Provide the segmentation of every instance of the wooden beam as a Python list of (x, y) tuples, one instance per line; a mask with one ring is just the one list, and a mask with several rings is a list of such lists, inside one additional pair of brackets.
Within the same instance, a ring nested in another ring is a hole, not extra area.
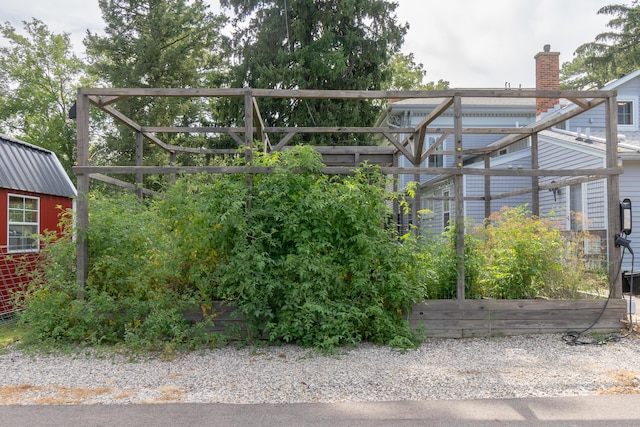
[(98, 99), (100, 108), (101, 107), (106, 106), (114, 103), (123, 98), (122, 96), (103, 96), (99, 98)]
[(183, 127), (149, 126), (141, 126), (140, 130), (145, 133), (186, 133), (190, 134), (195, 133), (210, 133), (219, 134), (232, 132), (241, 133), (245, 132), (245, 127), (211, 127), (205, 126)]
[[(587, 176), (585, 177), (568, 179), (557, 181), (552, 184), (542, 184), (537, 186), (537, 191), (534, 187), (530, 187), (490, 196), (492, 200), (500, 199), (533, 193), (545, 190), (550, 190), (556, 188), (568, 186), (605, 179), (605, 177), (599, 176)], [(534, 213), (532, 208), (532, 214), (539, 217), (539, 213)]]
[(403, 144), (398, 140), (392, 132), (386, 132), (382, 134), (406, 157), (406, 158), (413, 162), (413, 153)]
[[(406, 174), (451, 175), (461, 174), (465, 175), (496, 176), (539, 176), (552, 176), (556, 177), (565, 176), (583, 176), (592, 175), (602, 178), (613, 175), (621, 174), (621, 168), (581, 169), (543, 170), (519, 169), (498, 169), (488, 170), (477, 168), (442, 168), (420, 167), (381, 167), (380, 171), (385, 174)], [(101, 173), (113, 175), (122, 174), (135, 174), (138, 170), (145, 174), (178, 173), (198, 173), (202, 172), (219, 173), (271, 173), (269, 168), (247, 168), (243, 166), (226, 167), (214, 166), (144, 166), (140, 167), (132, 166), (73, 166), (74, 173)], [(324, 168), (323, 173), (336, 174), (354, 173), (354, 168)]]
[(292, 138), (297, 134), (295, 133), (287, 133), (278, 143), (273, 149), (273, 151), (279, 151), (289, 143)]
[[(87, 234), (89, 223), (89, 214), (88, 195), (90, 186), (88, 173), (80, 172), (76, 174), (77, 184), (76, 215), (77, 236), (76, 237), (76, 275), (78, 288), (77, 293), (77, 299), (84, 300), (84, 290), (88, 273), (88, 247)], [(89, 113), (90, 101), (87, 96), (78, 93), (76, 101), (77, 151), (77, 162), (79, 167), (87, 167), (89, 164)]]
[(162, 193), (157, 192), (146, 188), (140, 188), (135, 185), (134, 184), (101, 174), (94, 174), (96, 173), (88, 175), (91, 179), (96, 180), (103, 182), (133, 191), (139, 191), (143, 194), (153, 196), (162, 196)]
[[(143, 141), (143, 134), (140, 132), (136, 132), (135, 149), (135, 160), (136, 166), (143, 166)], [(142, 172), (136, 172), (135, 177), (135, 181), (137, 188), (136, 193), (140, 199), (143, 195), (140, 189), (141, 189), (143, 184), (144, 178)]]
[(142, 132), (142, 128), (139, 124), (111, 106), (100, 106), (95, 98), (90, 98), (91, 102), (98, 106), (98, 107), (136, 132), (140, 132), (149, 140), (167, 151), (171, 152), (172, 151), (169, 145), (162, 141), (154, 135), (149, 133)]
[(554, 98), (577, 99), (608, 98), (609, 92), (602, 90), (584, 91), (562, 90), (546, 90), (524, 89), (517, 90), (495, 89), (469, 89), (398, 91), (342, 90), (291, 90), (269, 89), (225, 88), (79, 88), (79, 94), (93, 96), (146, 97), (198, 97), (202, 98), (215, 97), (242, 97), (248, 92), (251, 97), (318, 99), (395, 99), (446, 98), (455, 96), (481, 98)]
[(264, 144), (264, 151), (266, 152), (271, 150), (271, 146), (268, 135), (265, 131), (265, 127), (256, 99), (252, 98), (254, 118), (254, 122), (257, 124), (256, 128), (258, 136), (258, 140), (262, 141)]
[[(427, 149), (422, 155), (419, 160), (418, 164), (421, 164), (427, 157), (435, 152), (451, 134), (448, 132), (443, 134), (429, 147)], [(456, 151), (438, 151), (438, 155), (452, 154), (456, 154)]]
[(413, 165), (419, 165), (422, 161), (422, 156), (425, 136), (427, 127), (431, 122), (437, 118), (453, 104), (455, 98), (447, 98), (438, 106), (427, 115), (416, 127), (414, 133), (414, 141), (415, 147), (414, 154), (415, 158), (413, 161)]
[[(540, 215), (540, 207), (539, 194), (540, 186), (538, 177), (531, 177), (532, 192), (532, 196), (531, 201), (532, 207), (532, 215), (539, 217)], [(531, 147), (532, 169), (537, 171), (539, 168), (539, 145), (538, 134), (536, 133), (531, 136)]]
[[(621, 225), (619, 211), (620, 196), (619, 179), (619, 174), (614, 174), (607, 177), (607, 232), (607, 244), (609, 272), (609, 283), (613, 284), (612, 298), (622, 298), (622, 281), (618, 269), (621, 259), (621, 248), (614, 245), (615, 235), (621, 231)], [(622, 168), (618, 167), (618, 137), (617, 133), (618, 121), (618, 114), (616, 98), (616, 93), (615, 92), (607, 99), (605, 108), (606, 114), (606, 164), (607, 168), (618, 168), (622, 173)]]
[[(491, 201), (492, 199), (491, 194), (491, 176), (487, 175), (484, 178), (484, 219), (488, 219), (492, 212), (492, 206)], [(484, 169), (491, 169), (491, 158), (489, 154), (484, 154)]]
[[(464, 190), (464, 176), (462, 172), (463, 160), (463, 155), (455, 155), (454, 159), (455, 165), (460, 171), (454, 176), (455, 206), (456, 255), (457, 263), (457, 280), (456, 295), (459, 302), (465, 300), (465, 244), (464, 237), (465, 233)], [(453, 101), (454, 109), (454, 148), (457, 152), (461, 152), (463, 148), (462, 125), (462, 100), (460, 96), (455, 96)]]
[[(531, 133), (537, 133), (543, 130), (549, 129), (553, 126), (569, 119), (583, 113), (588, 110), (575, 106), (577, 107), (573, 109), (560, 114), (553, 114), (542, 120), (518, 129), (525, 129), (530, 130)], [(498, 151), (527, 137), (526, 133), (522, 132), (524, 135), (511, 135), (503, 138), (485, 147), (472, 150), (477, 154), (489, 153)], [(605, 102), (605, 99), (596, 99), (587, 101), (588, 109), (591, 109)]]

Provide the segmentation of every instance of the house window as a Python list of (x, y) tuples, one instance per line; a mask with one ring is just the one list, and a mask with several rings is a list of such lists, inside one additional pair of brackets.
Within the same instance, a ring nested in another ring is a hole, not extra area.
[[(428, 167), (443, 167), (443, 155), (430, 155), (428, 159)], [(428, 136), (430, 137), (427, 137), (427, 143), (429, 147), (433, 145), (436, 141), (436, 137), (432, 136)], [(441, 145), (436, 148), (436, 151), (442, 151), (444, 143), (444, 141)]]
[(443, 223), (444, 227), (448, 226), (449, 225), (450, 215), (450, 202), (449, 198), (450, 194), (448, 190), (443, 192)]
[(618, 104), (618, 125), (634, 125), (633, 114), (633, 102), (629, 101), (618, 101), (617, 106)]
[(39, 241), (34, 235), (38, 234), (39, 230), (39, 198), (14, 195), (9, 195), (8, 212), (8, 243), (7, 241), (8, 252), (14, 253), (18, 252), (22, 253), (27, 252), (37, 252)]

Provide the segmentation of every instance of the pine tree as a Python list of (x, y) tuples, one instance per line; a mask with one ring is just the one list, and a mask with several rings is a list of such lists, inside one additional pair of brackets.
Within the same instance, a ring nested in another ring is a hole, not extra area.
[[(237, 87), (283, 89), (348, 90), (379, 90), (390, 78), (390, 60), (400, 50), (408, 25), (397, 25), (395, 11), (398, 4), (382, 0), (347, 0), (333, 1), (301, 0), (256, 1), (222, 0), (221, 5), (235, 11), (234, 52), (238, 62), (233, 68), (231, 85)], [(273, 100), (260, 100), (260, 110), (265, 122), (272, 126), (372, 126), (380, 113), (380, 105), (368, 100), (351, 101), (310, 99), (304, 100), (277, 99)], [(337, 145), (368, 144), (372, 139), (367, 135), (307, 135), (301, 135), (296, 142)], [(232, 103), (224, 112), (228, 122), (241, 121), (238, 106)]]

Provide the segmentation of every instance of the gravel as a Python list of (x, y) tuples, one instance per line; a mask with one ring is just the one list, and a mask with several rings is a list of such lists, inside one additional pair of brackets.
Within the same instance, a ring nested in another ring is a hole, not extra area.
[(250, 404), (255, 403), (347, 402), (509, 398), (630, 393), (640, 393), (640, 340), (635, 336), (602, 345), (567, 346), (560, 335), (531, 335), (496, 338), (429, 339), (417, 349), (404, 352), (368, 344), (326, 355), (294, 346), (224, 348), (181, 354), (171, 360), (155, 357), (133, 360), (125, 355), (114, 353), (99, 353), (89, 350), (70, 355), (32, 355), (13, 348), (0, 354), (0, 404), (116, 404), (188, 402)]

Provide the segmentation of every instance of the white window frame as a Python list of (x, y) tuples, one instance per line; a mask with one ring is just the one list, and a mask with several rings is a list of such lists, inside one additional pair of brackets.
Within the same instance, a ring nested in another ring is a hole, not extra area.
[[(40, 230), (40, 198), (38, 197), (28, 196), (20, 194), (8, 194), (7, 199), (7, 253), (35, 253), (39, 252), (40, 243), (38, 239), (31, 239), (27, 237), (27, 239), (33, 240), (33, 244), (30, 248), (25, 248), (22, 246), (16, 247), (16, 245), (11, 243), (11, 239), (12, 229), (14, 232), (16, 228), (23, 228), (28, 227), (35, 228), (35, 234), (39, 234)], [(11, 206), (11, 198), (19, 198), (23, 200), (21, 210)], [(36, 210), (27, 209), (24, 202), (27, 200), (34, 200), (36, 203)], [(25, 212), (35, 213), (35, 222), (26, 220), (29, 218), (25, 218)], [(15, 218), (16, 213), (20, 211), (22, 212), (22, 221), (12, 220), (12, 213)]]
[[(624, 98), (618, 98), (617, 101), (619, 103), (629, 103), (631, 111), (631, 124), (624, 124), (618, 123), (618, 129), (623, 130), (638, 130), (638, 97), (626, 97)], [(618, 122), (619, 120), (619, 114), (618, 116)]]

